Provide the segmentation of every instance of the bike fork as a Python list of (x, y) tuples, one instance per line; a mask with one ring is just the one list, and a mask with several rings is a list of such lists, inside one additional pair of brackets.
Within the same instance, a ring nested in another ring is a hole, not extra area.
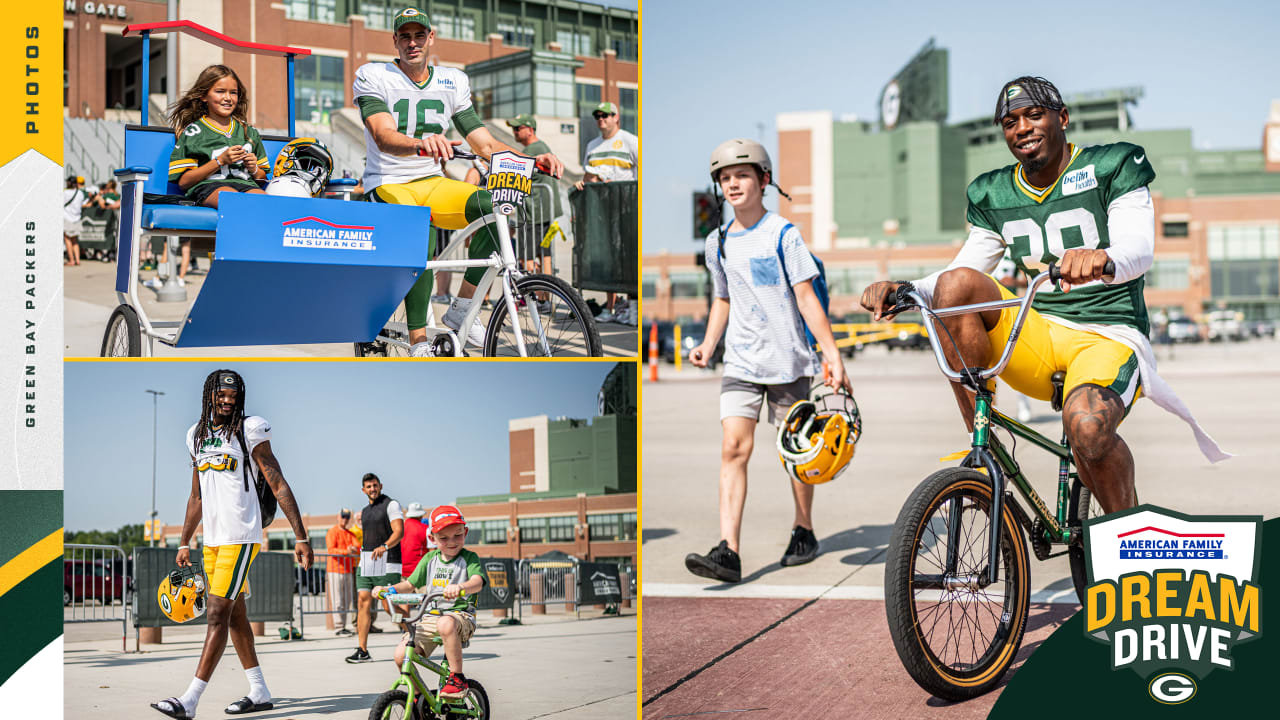
[[(991, 394), (981, 387), (976, 394), (973, 421), (972, 450), (968, 459), (971, 467), (977, 463), (986, 468), (991, 485), (991, 525), (989, 531), (989, 556), (985, 577), (978, 580), (983, 587), (996, 583), (999, 579), (1000, 533), (1002, 524), (1004, 477), (1000, 467), (988, 449), (990, 416), (991, 412)], [(951, 547), (948, 547), (948, 566), (954, 565)]]

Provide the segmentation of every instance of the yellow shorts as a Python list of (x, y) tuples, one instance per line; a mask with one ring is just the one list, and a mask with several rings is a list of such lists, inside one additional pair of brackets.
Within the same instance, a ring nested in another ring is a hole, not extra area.
[(443, 229), (452, 230), (462, 229), (469, 224), (466, 218), (466, 208), (469, 198), (483, 188), (441, 176), (436, 176), (399, 184), (383, 184), (374, 189), (371, 194), (374, 201), (379, 202), (430, 207), (432, 224)]
[[(1063, 390), (1064, 401), (1076, 387), (1089, 384), (1115, 391), (1125, 405), (1126, 415), (1141, 393), (1140, 380), (1136, 355), (1129, 347), (1095, 333), (1075, 330), (1046, 319), (1035, 309), (1031, 308), (1009, 362), (999, 377), (1020, 393), (1048, 402), (1052, 395), (1051, 375), (1059, 369), (1066, 372)], [(1004, 308), (996, 326), (988, 332), (992, 352), (985, 363), (988, 367), (996, 363), (1007, 341), (1017, 314), (1018, 308)], [(1017, 296), (992, 278), (1005, 300)]]
[(261, 547), (259, 543), (216, 546), (204, 546), (203, 551), (204, 567), (208, 580), (210, 594), (234, 600), (242, 590), (247, 598), (250, 595), (248, 581), (249, 570)]

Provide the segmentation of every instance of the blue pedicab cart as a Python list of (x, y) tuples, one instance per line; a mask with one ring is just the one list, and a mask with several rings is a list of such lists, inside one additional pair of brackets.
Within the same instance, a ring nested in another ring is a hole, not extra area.
[[(175, 139), (171, 127), (147, 125), (148, 108), (144, 102), (140, 125), (126, 126), (124, 167), (116, 172), (122, 189), (116, 293), (120, 302), (109, 318), (100, 354), (105, 357), (151, 356), (155, 339), (174, 348), (352, 342), (357, 355), (405, 354), (409, 348), (402, 318), (394, 317), (403, 298), (423, 271), (483, 265), (489, 268), (479, 286), (479, 298), (499, 275), (503, 297), (492, 314), (483, 351), (489, 355), (601, 355), (598, 331), (580, 296), (559, 278), (522, 274), (516, 269), (504, 218), (501, 223), (502, 251), (486, 260), (429, 261), (430, 208), (349, 201), (356, 179), (331, 180), (326, 194), (340, 194), (343, 200), (298, 198), (242, 193), (221, 194), (218, 208), (175, 204), (185, 193), (168, 179), (168, 165)], [(155, 236), (192, 238), (194, 243), (213, 243), (213, 261), (200, 291), (182, 321), (150, 320), (138, 296), (139, 250)], [(142, 35), (144, 57), (148, 57), (151, 33), (182, 32), (232, 51), (283, 57), (287, 60), (289, 137), (262, 135), (270, 163), (295, 134), (294, 58), (310, 50), (239, 41), (187, 20), (129, 25), (122, 33)], [(436, 355), (463, 355), (463, 346), (453, 332), (432, 322), (427, 331)], [(468, 328), (481, 306), (477, 301), (463, 323)], [(143, 63), (142, 87), (148, 87), (148, 63)], [(546, 309), (549, 288), (554, 302), (549, 313)]]

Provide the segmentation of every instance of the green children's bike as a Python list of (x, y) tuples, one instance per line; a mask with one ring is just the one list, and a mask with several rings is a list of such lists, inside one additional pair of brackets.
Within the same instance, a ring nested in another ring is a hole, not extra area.
[[(378, 696), (370, 712), (369, 720), (462, 720), (466, 719), (485, 720), (489, 719), (489, 700), (486, 692), (477, 680), (467, 678), (468, 694), (460, 699), (440, 698), (439, 693), (450, 673), (447, 658), (438, 664), (419, 654), (412, 641), (407, 644), (400, 674), (389, 690)], [(418, 611), (408, 622), (410, 633), (415, 633), (417, 624), (428, 614), (441, 615), (441, 610), (433, 606), (433, 600), (440, 599), (438, 595), (431, 598), (424, 594), (387, 594), (387, 598), (396, 605), (419, 605)], [(433, 690), (423, 680), (415, 666), (420, 666), (437, 676), (437, 689)], [(440, 635), (431, 637), (438, 647), (441, 643)]]
[[(1025, 630), (1030, 600), (1028, 544), (1039, 561), (1067, 554), (1077, 596), (1081, 598), (1088, 581), (1082, 526), (1085, 520), (1103, 513), (1076, 472), (1065, 432), (1057, 443), (996, 410), (987, 383), (1006, 367), (1040, 284), (1058, 280), (1058, 268), (1052, 265), (1031, 282), (1025, 297), (932, 310), (910, 284), (899, 286), (891, 314), (919, 308), (931, 322), (929, 340), (943, 374), (975, 393), (971, 446), (958, 467), (946, 468), (930, 475), (910, 494), (895, 523), (887, 551), (885, 577), (886, 612), (894, 645), (906, 670), (921, 687), (942, 699), (961, 700), (980, 695), (995, 686), (1015, 659)], [(994, 367), (951, 370), (939, 341), (946, 331), (936, 318), (1008, 307), (1020, 308), (1002, 355)], [(997, 427), (1007, 431), (1015, 444), (1019, 437), (1058, 458), (1057, 507), (1052, 513), (1032, 487), (1010, 450), (995, 436)], [(1053, 374), (1053, 409), (1061, 411), (1064, 372)], [(1013, 489), (1025, 499), (1031, 513), (1016, 501)]]

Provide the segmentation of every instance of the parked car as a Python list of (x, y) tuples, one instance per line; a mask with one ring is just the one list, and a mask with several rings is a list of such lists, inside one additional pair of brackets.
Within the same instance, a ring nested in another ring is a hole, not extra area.
[(109, 604), (117, 600), (123, 602), (127, 583), (124, 577), (112, 567), (102, 560), (88, 561), (78, 559), (64, 561), (64, 606), (68, 606), (77, 601), (98, 601), (104, 604)]
[[(681, 347), (679, 351), (683, 358), (682, 362), (688, 362), (689, 351), (701, 343), (706, 331), (706, 326), (704, 322), (680, 323), (681, 335)], [(708, 363), (709, 368), (714, 369), (723, 360), (724, 352), (724, 339), (722, 335)], [(670, 340), (666, 345), (662, 358), (668, 362), (674, 362), (676, 351), (674, 337), (674, 328), (672, 326)], [(659, 332), (661, 338), (662, 329), (659, 325)]]
[(1180, 317), (1174, 317), (1169, 320), (1167, 331), (1170, 343), (1197, 343), (1202, 341), (1199, 326), (1190, 318), (1184, 316)]
[(1249, 334), (1255, 337), (1260, 338), (1265, 337), (1274, 338), (1276, 334), (1276, 330), (1275, 323), (1269, 320), (1254, 320), (1246, 322), (1245, 326)]
[(1242, 320), (1242, 314), (1233, 310), (1216, 310), (1207, 314), (1208, 339), (1212, 342), (1218, 342), (1226, 340), (1233, 341), (1238, 341), (1246, 339), (1246, 334)]

